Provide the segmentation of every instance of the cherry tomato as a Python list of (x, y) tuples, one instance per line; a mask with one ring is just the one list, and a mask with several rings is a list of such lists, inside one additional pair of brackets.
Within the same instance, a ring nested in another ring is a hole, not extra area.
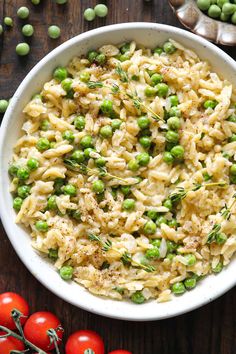
[(29, 314), (29, 308), (28, 304), (24, 298), (23, 298), (19, 295), (15, 293), (9, 292), (4, 293), (0, 294), (0, 325), (4, 326), (10, 329), (15, 329), (16, 327), (14, 322), (11, 316), (11, 312), (14, 308), (18, 310), (26, 317), (22, 317), (21, 316), (20, 321), (23, 326), (24, 322), (25, 324), (26, 318)]
[[(23, 351), (25, 348), (24, 344), (19, 340), (11, 336), (6, 337), (0, 338), (0, 353), (3, 354), (8, 354), (12, 351), (15, 350), (19, 351)], [(5, 332), (0, 332), (0, 336), (6, 334)]]
[(102, 339), (96, 332), (89, 330), (80, 330), (70, 335), (66, 343), (65, 350), (65, 354), (84, 354), (85, 350), (87, 349), (91, 349), (93, 350), (95, 354), (104, 354), (105, 352), (104, 344)]
[(119, 350), (114, 350), (114, 351), (107, 353), (110, 354), (133, 354), (131, 352), (126, 350), (118, 349)]
[(55, 345), (52, 341), (50, 344), (50, 338), (48, 334), (48, 329), (54, 329), (58, 337), (57, 343), (59, 345), (63, 336), (63, 330), (61, 326), (60, 320), (53, 314), (50, 312), (43, 311), (45, 312), (37, 312), (31, 315), (26, 322), (24, 328), (24, 332), (26, 339), (27, 339), (38, 347), (45, 351), (54, 349)]

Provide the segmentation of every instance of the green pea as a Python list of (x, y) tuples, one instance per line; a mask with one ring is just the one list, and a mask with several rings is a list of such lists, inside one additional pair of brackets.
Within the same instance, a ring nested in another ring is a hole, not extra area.
[(60, 272), (59, 270), (60, 275), (63, 280), (67, 280), (66, 281), (71, 279), (73, 275), (73, 270), (74, 270), (72, 266), (63, 266), (62, 268), (61, 266)]
[(167, 258), (170, 262), (171, 261), (174, 259), (175, 255), (170, 253), (166, 255), (166, 260)]
[(85, 136), (81, 138), (80, 142), (80, 146), (84, 149), (86, 148), (93, 147), (93, 140), (91, 135), (85, 135)]
[(85, 161), (85, 156), (83, 151), (81, 150), (76, 150), (72, 153), (71, 158), (78, 163), (81, 163)]
[(85, 121), (85, 117), (80, 115), (81, 116), (77, 116), (74, 121), (73, 123), (76, 129), (79, 129), (77, 130), (82, 131), (85, 127), (86, 122)]
[(171, 117), (167, 120), (168, 128), (173, 130), (177, 130), (179, 129), (181, 125), (180, 120), (178, 117)]
[(160, 47), (158, 47), (154, 49), (154, 53), (159, 54), (157, 55), (161, 55), (163, 53), (163, 49)]
[(229, 142), (235, 142), (236, 140), (236, 134), (231, 134), (233, 135), (229, 138)]
[(157, 89), (155, 87), (147, 86), (144, 90), (144, 94), (148, 97), (152, 97), (156, 95), (157, 93)]
[(177, 145), (173, 147), (170, 152), (171, 152), (172, 156), (174, 156), (174, 158), (181, 160), (184, 158), (184, 149), (181, 145)]
[(213, 268), (212, 267), (212, 271), (215, 273), (218, 273), (222, 271), (223, 267), (223, 265), (222, 261), (218, 261), (220, 262)]
[(9, 104), (9, 102), (7, 100), (3, 99), (1, 99), (0, 102), (0, 113), (5, 113)]
[(138, 118), (137, 122), (140, 129), (145, 129), (149, 127), (150, 123), (150, 119), (146, 116), (142, 116)]
[(155, 239), (151, 241), (151, 244), (155, 247), (159, 248), (161, 244), (161, 240), (159, 239)]
[(106, 161), (105, 158), (101, 157), (100, 157), (96, 159), (95, 162), (96, 166), (99, 167), (104, 167), (106, 165)]
[(90, 63), (94, 63), (96, 58), (98, 54), (96, 51), (91, 50), (91, 52), (90, 50), (87, 54), (87, 59), (88, 59)]
[(77, 190), (75, 186), (71, 184), (68, 184), (62, 187), (62, 189), (63, 193), (65, 194), (73, 197), (76, 196), (77, 192)]
[(106, 60), (106, 58), (105, 54), (101, 53), (97, 55), (96, 59), (96, 63), (101, 66), (101, 65), (105, 64)]
[(169, 98), (168, 98), (170, 102), (171, 106), (177, 106), (179, 103), (178, 96), (176, 95), (171, 95), (173, 96), (169, 96)]
[(123, 55), (124, 54), (129, 51), (130, 51), (130, 43), (126, 43), (120, 47), (120, 51)]
[(84, 149), (84, 155), (86, 159), (89, 159), (91, 156), (92, 152), (96, 152), (97, 151), (93, 148), (88, 148)]
[(134, 172), (138, 170), (139, 169), (139, 165), (137, 161), (135, 160), (130, 160), (128, 164), (128, 169)]
[(102, 4), (97, 4), (94, 8), (95, 14), (99, 17), (103, 17), (107, 16), (108, 12), (108, 9), (106, 5)]
[(27, 24), (23, 26), (22, 29), (22, 34), (27, 37), (31, 37), (34, 33), (34, 29), (32, 25), (31, 24)]
[(110, 100), (104, 100), (101, 105), (100, 108), (102, 112), (103, 113), (109, 115), (112, 113), (113, 113), (113, 102)]
[(197, 0), (197, 6), (198, 6), (200, 10), (205, 11), (207, 11), (209, 8), (211, 4), (211, 0)]
[(19, 168), (17, 165), (13, 164), (9, 167), (8, 172), (12, 177), (13, 177), (17, 175), (17, 172)]
[(236, 174), (236, 164), (233, 164), (230, 168), (230, 173), (235, 176)]
[(85, 20), (89, 21), (93, 21), (95, 19), (96, 15), (94, 9), (91, 8), (87, 8), (86, 10), (85, 8), (84, 15)]
[(185, 287), (183, 282), (176, 282), (176, 283), (172, 285), (171, 290), (173, 293), (177, 295), (182, 294), (186, 291)]
[(175, 228), (175, 230), (178, 226), (177, 220), (173, 218), (172, 219), (168, 221), (168, 226), (172, 228)]
[(38, 160), (34, 158), (30, 158), (27, 162), (27, 167), (28, 167), (30, 171), (36, 170), (39, 166), (39, 162)]
[(48, 32), (48, 36), (52, 39), (56, 39), (60, 37), (61, 33), (60, 27), (56, 25), (51, 25), (50, 27), (49, 25)]
[(141, 153), (136, 156), (136, 160), (140, 166), (147, 166), (149, 164), (150, 160), (150, 155), (148, 153), (144, 152), (145, 153)]
[(233, 15), (231, 17), (231, 21), (235, 26), (236, 24), (236, 10)]
[(156, 73), (152, 75), (151, 78), (151, 85), (154, 86), (157, 84), (162, 82), (163, 80), (163, 76), (160, 74)]
[(92, 185), (92, 189), (94, 193), (99, 194), (103, 193), (105, 189), (105, 185), (104, 185), (103, 181), (99, 180), (95, 180), (97, 181), (94, 181)]
[(52, 259), (50, 260), (56, 261), (58, 258), (58, 249), (56, 249), (50, 248), (48, 251), (48, 258)]
[(63, 131), (62, 138), (66, 140), (70, 143), (73, 143), (75, 138), (74, 135), (74, 133), (72, 131), (68, 130), (64, 132)]
[(232, 4), (228, 2), (229, 3), (225, 3), (222, 7), (222, 12), (226, 15), (232, 15), (236, 10), (236, 5), (234, 4)]
[(74, 210), (72, 214), (72, 217), (78, 221), (81, 221), (81, 212), (78, 210)]
[(133, 199), (125, 199), (122, 204), (122, 209), (127, 211), (131, 211), (134, 210), (135, 206), (135, 200)]
[(218, 102), (216, 101), (210, 100), (206, 100), (208, 101), (205, 101), (203, 105), (205, 109), (211, 108), (213, 109), (217, 106)]
[(184, 285), (187, 290), (191, 290), (191, 289), (195, 288), (197, 282), (196, 278), (187, 278), (186, 280), (185, 278)]
[(17, 193), (20, 198), (25, 199), (30, 193), (30, 187), (26, 185), (21, 185), (23, 186), (19, 186), (17, 190)]
[(168, 130), (166, 133), (165, 137), (167, 142), (174, 143), (174, 144), (178, 143), (179, 139), (179, 135), (178, 132), (176, 132), (172, 130)]
[(165, 217), (160, 215), (160, 216), (157, 217), (156, 222), (157, 227), (160, 227), (162, 223), (163, 224), (167, 224), (167, 221)]
[(61, 82), (61, 81), (65, 80), (68, 76), (68, 73), (66, 68), (64, 67), (58, 67), (54, 70), (53, 75), (54, 79), (55, 79)]
[(187, 254), (183, 257), (186, 259), (188, 267), (189, 266), (193, 266), (196, 262), (197, 261), (195, 255), (191, 254)]
[(176, 51), (176, 47), (170, 42), (168, 41), (164, 43), (163, 48), (165, 53), (168, 54), (172, 54)]
[(172, 209), (173, 205), (171, 199), (167, 199), (163, 202), (163, 206), (169, 209), (170, 211)]
[(217, 233), (216, 236), (216, 243), (220, 245), (224, 244), (227, 240), (227, 236), (223, 233)]
[(62, 82), (61, 80), (61, 85), (63, 89), (64, 90), (68, 93), (71, 89), (71, 88), (73, 81), (71, 78), (68, 78), (64, 79)]
[(160, 252), (158, 248), (154, 247), (152, 248), (147, 250), (145, 254), (145, 257), (149, 259), (159, 259), (160, 257)]
[(168, 112), (168, 117), (181, 117), (181, 112), (179, 108), (175, 106), (173, 106), (173, 108), (172, 106)]
[(122, 193), (126, 196), (130, 193), (131, 189), (131, 187), (129, 186), (121, 186), (120, 189)]
[(133, 294), (132, 294), (131, 298), (132, 302), (133, 302), (137, 304), (141, 304), (145, 302), (145, 298), (142, 293), (141, 291), (137, 291)]
[[(220, 17), (221, 12), (221, 8), (219, 6), (215, 5), (211, 5), (208, 10), (208, 16), (213, 18), (217, 18)], [(222, 10), (223, 12), (223, 9)]]
[(31, 0), (32, 4), (36, 5), (40, 4), (40, 1), (42, 0)]
[(36, 229), (41, 232), (47, 232), (49, 227), (47, 222), (42, 220), (40, 220), (36, 222), (35, 225)]
[(156, 85), (155, 88), (157, 91), (157, 95), (160, 97), (166, 97), (168, 93), (169, 88), (167, 84), (163, 83), (160, 83)]
[(27, 7), (24, 6), (20, 7), (17, 11), (17, 16), (21, 19), (26, 19), (29, 15), (29, 9)]
[(56, 142), (50, 142), (50, 149), (51, 149), (55, 148)]
[(168, 254), (169, 253), (175, 253), (176, 249), (177, 251), (178, 245), (178, 244), (172, 241), (168, 240), (166, 241), (167, 247)]
[(17, 177), (22, 180), (25, 180), (29, 178), (29, 173), (30, 173), (28, 168), (26, 167), (20, 167), (17, 171)]
[(112, 128), (110, 125), (105, 125), (107, 126), (103, 126), (100, 130), (100, 132), (99, 132), (101, 137), (106, 139), (111, 138), (113, 133)]
[(57, 196), (53, 195), (49, 197), (47, 203), (47, 207), (49, 210), (53, 210), (57, 209), (56, 197)]
[(4, 24), (7, 26), (12, 27), (13, 25), (13, 21), (11, 17), (4, 17)]
[(147, 213), (147, 217), (154, 221), (156, 221), (156, 220), (158, 216), (158, 212), (154, 210), (149, 210)]
[(19, 197), (15, 197), (17, 198), (14, 198), (13, 203), (13, 208), (17, 211), (19, 211), (21, 208), (22, 202), (23, 204), (23, 199)]
[(81, 81), (86, 83), (87, 82), (90, 80), (90, 73), (86, 71), (84, 71), (80, 73), (80, 77), (79, 75)]
[(157, 227), (155, 223), (156, 222), (154, 222), (151, 220), (149, 220), (149, 222), (148, 220), (144, 226), (143, 230), (144, 234), (149, 235), (155, 234)]
[(23, 43), (19, 43), (16, 47), (16, 54), (20, 56), (24, 56), (29, 54), (28, 53), (30, 52), (30, 47), (27, 43), (21, 42)]
[(231, 122), (236, 123), (236, 114), (233, 114), (227, 118), (227, 121)]
[(2, 35), (3, 31), (3, 27), (0, 23), (0, 35)]
[(139, 138), (139, 142), (142, 147), (146, 149), (150, 148), (151, 144), (152, 141), (150, 137), (146, 136), (141, 137)]
[(220, 19), (221, 21), (226, 22), (229, 20), (230, 16), (231, 15), (227, 15), (222, 12), (221, 11)]
[(46, 119), (42, 121), (40, 125), (40, 129), (44, 131), (45, 131), (49, 130), (50, 126), (50, 124), (48, 120)]
[(174, 158), (170, 152), (166, 151), (163, 153), (163, 161), (167, 163), (168, 164), (172, 164), (174, 162)]
[(122, 123), (123, 122), (119, 119), (113, 119), (111, 123), (112, 130), (114, 131), (120, 128), (120, 127)]
[(60, 194), (62, 193), (62, 187), (64, 184), (65, 180), (62, 178), (56, 178), (54, 182), (54, 186), (55, 194), (59, 195)]
[(118, 59), (122, 62), (129, 60), (130, 56), (129, 57), (128, 53), (123, 54), (119, 55)]

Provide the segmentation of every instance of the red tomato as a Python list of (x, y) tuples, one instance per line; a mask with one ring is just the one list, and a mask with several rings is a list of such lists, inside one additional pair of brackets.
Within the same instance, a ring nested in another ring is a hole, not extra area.
[[(11, 336), (6, 337), (0, 338), (0, 353), (3, 354), (8, 354), (12, 351), (15, 350), (19, 351), (23, 351), (25, 348), (24, 344), (19, 340)], [(5, 332), (0, 332), (0, 336), (5, 334)]]
[(68, 354), (84, 354), (85, 350), (87, 349), (91, 349), (93, 350), (95, 354), (104, 354), (105, 352), (104, 344), (102, 339), (96, 332), (89, 330), (81, 330), (71, 334), (66, 343), (65, 349), (65, 353)]
[(45, 351), (54, 349), (56, 347), (52, 341), (50, 345), (50, 338), (48, 334), (48, 329), (54, 329), (58, 337), (57, 343), (60, 344), (61, 340), (63, 336), (63, 330), (61, 326), (60, 320), (53, 314), (45, 311), (46, 312), (37, 312), (31, 315), (26, 322), (24, 328), (24, 334), (27, 339), (38, 347)]
[(107, 353), (110, 354), (133, 354), (131, 352), (126, 350), (118, 349), (119, 350), (114, 350), (114, 351)]
[(0, 294), (0, 325), (4, 326), (10, 329), (15, 329), (16, 327), (14, 322), (11, 317), (11, 312), (14, 308), (15, 309), (19, 310), (25, 317), (21, 317), (20, 321), (23, 326), (24, 322), (25, 324), (26, 318), (29, 314), (29, 308), (28, 304), (24, 298), (23, 298), (19, 295), (15, 293), (9, 292), (4, 293)]

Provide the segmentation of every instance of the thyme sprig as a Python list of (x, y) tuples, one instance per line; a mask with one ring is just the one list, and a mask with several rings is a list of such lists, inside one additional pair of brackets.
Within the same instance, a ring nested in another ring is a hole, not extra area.
[(178, 202), (182, 200), (187, 196), (188, 192), (192, 191), (196, 191), (203, 187), (207, 188), (210, 187), (224, 187), (228, 184), (224, 181), (218, 181), (220, 182), (205, 183), (207, 184), (194, 183), (192, 188), (186, 189), (183, 187), (177, 187), (177, 189), (169, 195), (169, 199), (174, 203), (174, 202)]
[(76, 161), (69, 159), (65, 158), (67, 159), (64, 159), (64, 164), (70, 169), (76, 172), (80, 172), (81, 173), (86, 174), (89, 172), (93, 175), (104, 177), (109, 177), (112, 179), (116, 179), (121, 181), (127, 183), (127, 180), (117, 176), (111, 174), (106, 171), (108, 170), (104, 167), (103, 167), (96, 169), (92, 169), (82, 163), (77, 163)]
[[(232, 196), (233, 200), (229, 206), (227, 206), (227, 204), (221, 209), (220, 214), (224, 220), (228, 221), (230, 218), (232, 214), (232, 209), (236, 202), (236, 193)], [(221, 230), (222, 228), (222, 224), (216, 223), (218, 224), (214, 224), (211, 230), (208, 234), (206, 243), (210, 244), (211, 243), (215, 242), (217, 236)]]
[(157, 269), (154, 266), (150, 265), (146, 265), (135, 261), (127, 251), (126, 251), (123, 253), (116, 248), (112, 246), (112, 241), (109, 240), (103, 241), (100, 236), (92, 234), (88, 234), (88, 237), (90, 241), (94, 241), (99, 243), (101, 246), (103, 251), (107, 252), (107, 251), (111, 250), (119, 254), (120, 258), (120, 259), (124, 265), (132, 265), (136, 267), (144, 269), (147, 272), (153, 272)]

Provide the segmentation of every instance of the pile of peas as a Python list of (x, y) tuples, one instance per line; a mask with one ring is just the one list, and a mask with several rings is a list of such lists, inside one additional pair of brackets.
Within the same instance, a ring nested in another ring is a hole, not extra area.
[(208, 16), (215, 19), (218, 19), (224, 22), (230, 22), (235, 25), (236, 25), (236, 0), (197, 0), (197, 5), (199, 9), (205, 12), (207, 12)]

